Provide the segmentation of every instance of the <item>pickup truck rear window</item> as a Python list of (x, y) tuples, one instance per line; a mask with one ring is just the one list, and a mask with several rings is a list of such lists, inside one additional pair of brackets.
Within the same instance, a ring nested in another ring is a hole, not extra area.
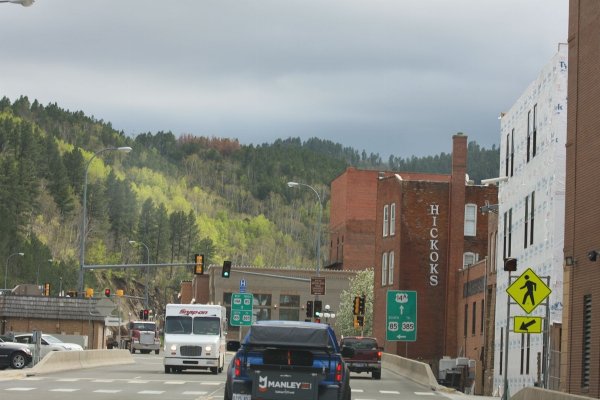
[(372, 339), (349, 339), (344, 339), (342, 342), (342, 346), (350, 347), (356, 350), (377, 350), (377, 342)]

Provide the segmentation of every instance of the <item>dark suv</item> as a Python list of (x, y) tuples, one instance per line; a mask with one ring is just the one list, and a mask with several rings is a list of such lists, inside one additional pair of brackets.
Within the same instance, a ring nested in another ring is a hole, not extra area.
[[(237, 351), (228, 367), (224, 399), (231, 400), (271, 399), (318, 400), (351, 400), (350, 375), (339, 348), (334, 331), (327, 324), (291, 321), (260, 321), (251, 326), (243, 342), (231, 341), (227, 343), (227, 351)], [(344, 356), (351, 356), (354, 350), (346, 348)]]

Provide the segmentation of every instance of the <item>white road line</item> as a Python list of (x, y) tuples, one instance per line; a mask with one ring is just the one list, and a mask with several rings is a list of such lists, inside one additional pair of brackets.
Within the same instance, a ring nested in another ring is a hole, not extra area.
[(428, 396), (435, 396), (435, 394), (431, 392), (415, 392), (415, 395)]
[(214, 382), (200, 382), (201, 385), (212, 385), (214, 386), (223, 384), (223, 382), (216, 382), (212, 381)]
[(63, 379), (58, 379), (55, 381), (60, 382), (76, 382), (80, 380), (77, 378), (61, 378)]
[(7, 388), (3, 390), (10, 391), (29, 391), (34, 390), (37, 388), (20, 387), (17, 387), (13, 388)]
[(354, 393), (362, 393), (365, 391), (362, 389), (351, 389), (351, 392)]
[(209, 392), (201, 391), (185, 391), (181, 394), (186, 395), (205, 395)]
[(379, 393), (384, 394), (399, 394), (399, 392), (397, 391), (390, 391), (380, 390)]
[(27, 377), (22, 379), (24, 381), (40, 381), (45, 379), (45, 377)]
[(133, 380), (128, 380), (127, 383), (136, 384), (146, 384), (150, 382), (147, 380), (139, 380), (135, 379)]
[(164, 393), (164, 391), (158, 391), (144, 390), (146, 391), (141, 391), (137, 393), (140, 394), (150, 394), (159, 395)]
[(187, 382), (185, 381), (165, 381), (164, 384), (175, 385), (185, 384)]
[(101, 389), (97, 389), (99, 390), (95, 390), (94, 393), (103, 393), (112, 394), (121, 392), (121, 390), (115, 390)]
[(96, 379), (91, 381), (91, 382), (98, 383), (113, 383), (114, 381), (114, 379)]
[(80, 390), (76, 388), (58, 388), (56, 389), (51, 389), (48, 391), (55, 392), (74, 392)]

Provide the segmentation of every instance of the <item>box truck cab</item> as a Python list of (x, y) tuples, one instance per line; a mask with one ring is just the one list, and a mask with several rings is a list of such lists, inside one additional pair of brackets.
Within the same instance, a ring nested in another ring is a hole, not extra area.
[(225, 361), (227, 324), (225, 307), (218, 305), (192, 304), (167, 304), (165, 313), (164, 336), (164, 365), (165, 373), (180, 372), (186, 369), (208, 369), (214, 374), (218, 374), (223, 370)]

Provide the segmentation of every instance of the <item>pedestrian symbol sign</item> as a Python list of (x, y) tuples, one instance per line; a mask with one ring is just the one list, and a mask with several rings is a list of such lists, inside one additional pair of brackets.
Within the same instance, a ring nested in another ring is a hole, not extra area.
[(536, 274), (531, 268), (529, 268), (508, 287), (506, 291), (511, 298), (527, 313), (529, 314), (551, 294), (551, 290)]
[(542, 333), (542, 317), (536, 317), (514, 316), (514, 324), (513, 331), (516, 333)]

